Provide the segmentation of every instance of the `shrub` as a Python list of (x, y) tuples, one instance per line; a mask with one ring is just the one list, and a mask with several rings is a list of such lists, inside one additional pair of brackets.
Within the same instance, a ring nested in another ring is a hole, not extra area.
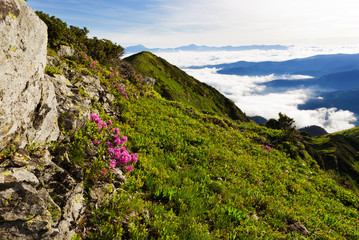
[(53, 75), (58, 74), (62, 75), (61, 71), (56, 67), (52, 66), (48, 66), (48, 64), (45, 68), (45, 73), (51, 76), (55, 76)]
[(86, 27), (82, 29), (78, 27), (72, 26), (68, 27), (67, 24), (60, 19), (53, 16), (50, 17), (49, 15), (40, 11), (36, 12), (40, 19), (46, 24), (48, 28), (48, 46), (53, 49), (58, 50), (60, 47), (60, 45), (69, 45), (76, 50), (85, 52), (94, 59), (98, 60), (102, 64), (108, 65), (112, 62), (117, 59), (123, 54), (124, 48), (121, 46), (114, 43), (106, 39), (90, 38), (86, 37), (89, 32)]

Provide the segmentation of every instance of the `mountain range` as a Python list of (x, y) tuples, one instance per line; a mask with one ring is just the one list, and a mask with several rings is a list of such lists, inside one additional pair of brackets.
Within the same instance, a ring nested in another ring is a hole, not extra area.
[(287, 90), (292, 90), (302, 88), (308, 88), (319, 91), (324, 92), (337, 91), (354, 89), (359, 88), (359, 70), (351, 70), (353, 71), (333, 73), (319, 77), (304, 79), (293, 79), (295, 80), (282, 79), (274, 80), (259, 84), (266, 86), (266, 92), (275, 92)]
[(173, 48), (146, 48), (146, 47), (142, 45), (130, 46), (125, 48), (125, 52), (129, 54), (130, 53), (138, 53), (143, 51), (156, 52), (167, 52), (188, 51), (235, 51), (256, 50), (285, 50), (289, 48), (287, 46), (279, 45), (259, 45), (237, 46), (224, 46), (220, 47), (206, 46), (199, 46), (194, 44), (190, 44), (190, 45)]
[(223, 74), (229, 74), (242, 75), (257, 76), (274, 74), (277, 75), (283, 75), (287, 74), (294, 75), (307, 75), (315, 77), (319, 77), (324, 75), (338, 72), (342, 72), (354, 70), (359, 70), (359, 54), (331, 54), (329, 55), (318, 55), (306, 58), (301, 58), (284, 61), (274, 61), (254, 62), (240, 61), (232, 63), (214, 65), (202, 66), (205, 67), (214, 67), (222, 69), (217, 72)]

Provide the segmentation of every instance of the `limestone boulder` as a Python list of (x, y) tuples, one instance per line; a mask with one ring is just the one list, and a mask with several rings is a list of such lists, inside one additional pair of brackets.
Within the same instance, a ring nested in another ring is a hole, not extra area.
[(56, 121), (57, 117), (56, 100), (54, 93), (54, 88), (52, 82), (44, 81), (44, 69), (46, 64), (47, 44), (47, 26), (37, 17), (35, 13), (24, 1), (14, 0), (0, 0), (0, 107), (0, 151), (6, 148), (9, 144), (13, 143), (18, 146), (23, 146), (30, 142), (40, 142), (56, 140), (59, 134), (59, 130)]

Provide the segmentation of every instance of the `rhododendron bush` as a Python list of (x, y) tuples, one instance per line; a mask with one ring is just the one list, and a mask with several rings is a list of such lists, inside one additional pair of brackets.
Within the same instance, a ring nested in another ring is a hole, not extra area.
[(89, 125), (88, 132), (90, 136), (89, 137), (91, 141), (91, 145), (97, 152), (98, 157), (102, 160), (106, 162), (108, 167), (112, 169), (119, 168), (124, 171), (131, 172), (133, 169), (133, 164), (137, 162), (138, 154), (130, 153), (124, 145), (127, 141), (127, 136), (122, 136), (118, 128), (114, 127), (111, 120), (107, 122), (101, 120), (99, 116), (94, 114), (90, 114), (91, 120), (92, 121)]

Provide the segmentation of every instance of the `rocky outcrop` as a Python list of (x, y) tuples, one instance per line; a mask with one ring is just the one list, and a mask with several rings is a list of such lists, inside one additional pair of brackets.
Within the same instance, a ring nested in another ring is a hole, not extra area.
[(61, 60), (57, 57), (52, 56), (48, 56), (47, 65), (58, 68), (62, 73), (62, 75), (58, 74), (51, 76), (45, 74), (45, 79), (52, 82), (54, 84), (57, 104), (58, 120), (59, 126), (63, 129), (70, 132), (74, 131), (80, 128), (89, 120), (89, 116), (92, 110), (91, 107), (94, 102), (102, 104), (103, 109), (107, 114), (116, 118), (117, 117), (111, 106), (112, 102), (114, 102), (115, 98), (109, 91), (101, 85), (99, 77), (90, 75), (82, 74), (73, 70), (65, 64), (61, 64)]
[(0, 164), (0, 233), (1, 239), (70, 239), (74, 235), (77, 226), (85, 209), (85, 204), (83, 192), (81, 171), (76, 171), (77, 167), (67, 165), (70, 172), (59, 166), (67, 159), (63, 155), (59, 154), (55, 161), (48, 151), (39, 151), (30, 157), (26, 150), (20, 149), (12, 157), (7, 159)]
[(5, 149), (11, 143), (21, 147), (25, 146), (28, 142), (42, 142), (56, 140), (59, 135), (59, 129), (57, 123), (57, 115), (55, 91), (52, 82), (44, 79), (44, 69), (46, 64), (47, 28), (45, 24), (39, 19), (31, 8), (26, 5), (24, 1), (16, 0), (0, 0), (0, 107), (0, 151)]
[(61, 45), (59, 50), (57, 54), (58, 54), (58, 56), (62, 57), (67, 56), (71, 56), (75, 54), (74, 48), (73, 50), (71, 47), (63, 45)]
[[(93, 111), (92, 106), (100, 104), (106, 114), (117, 120), (119, 109), (114, 107), (115, 98), (106, 87), (102, 86), (99, 76), (89, 74), (89, 70), (72, 68), (67, 63), (66, 57), (76, 54), (74, 50), (67, 46), (61, 46), (57, 56), (47, 56), (47, 27), (22, 0), (0, 0), (0, 153), (12, 144), (16, 150), (8, 155), (0, 154), (0, 235), (0, 239), (71, 239), (75, 233), (83, 233), (87, 229), (82, 225), (86, 220), (85, 207), (98, 208), (103, 200), (126, 180), (124, 174), (119, 169), (115, 174), (117, 180), (110, 184), (98, 183), (85, 191), (83, 187), (83, 169), (75, 165), (71, 160), (67, 143), (71, 142), (71, 135), (89, 120), (89, 116)], [(40, 150), (31, 149), (30, 154), (24, 147), (33, 143), (42, 143), (53, 140), (58, 141), (51, 149), (41, 144)], [(46, 64), (55, 71), (46, 70), (50, 75), (44, 73)], [(155, 80), (149, 78), (144, 80), (153, 85)], [(60, 129), (67, 133), (62, 134)], [(88, 201), (85, 205), (85, 196)]]

